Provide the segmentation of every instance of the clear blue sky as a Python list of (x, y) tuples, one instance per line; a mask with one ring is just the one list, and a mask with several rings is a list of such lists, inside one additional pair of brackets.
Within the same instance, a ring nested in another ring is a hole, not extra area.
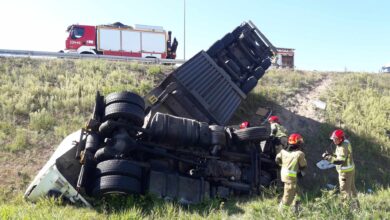
[[(190, 58), (199, 51), (208, 49), (212, 43), (231, 31), (243, 21), (252, 20), (276, 47), (296, 48), (296, 56), (295, 63), (298, 69), (313, 70), (328, 70), (341, 71), (348, 70), (377, 72), (383, 64), (390, 62), (390, 1), (384, 0), (365, 1), (361, 0), (267, 0), (242, 0), (238, 1), (218, 0), (186, 0), (186, 59)], [(93, 25), (112, 23), (118, 21), (128, 25), (139, 24), (162, 26), (167, 30), (172, 30), (174, 36), (179, 40), (178, 58), (183, 58), (184, 38), (184, 0), (130, 0), (124, 1), (108, 0), (68, 0), (64, 1), (48, 0), (9, 0), (0, 2), (0, 49), (16, 49), (54, 51), (64, 50), (65, 30), (68, 25), (75, 23)]]

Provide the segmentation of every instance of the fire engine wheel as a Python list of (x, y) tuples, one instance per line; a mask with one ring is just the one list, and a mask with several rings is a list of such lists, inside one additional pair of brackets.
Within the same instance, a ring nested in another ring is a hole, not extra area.
[(255, 87), (256, 87), (258, 80), (253, 76), (252, 76), (248, 78), (246, 82), (242, 85), (241, 90), (246, 94), (247, 94)]
[(270, 58), (266, 58), (262, 61), (261, 66), (264, 70), (268, 69), (271, 65), (272, 64)]
[(137, 126), (142, 126), (144, 121), (145, 114), (144, 110), (140, 106), (128, 103), (113, 103), (105, 107), (105, 120), (110, 120), (108, 119), (116, 120), (122, 118), (130, 120)]
[(96, 179), (94, 185), (92, 193), (93, 196), (100, 197), (109, 194), (138, 194), (142, 192), (141, 187), (141, 182), (137, 179), (131, 177), (118, 175), (108, 175), (106, 176), (102, 176)]
[(257, 67), (254, 71), (253, 76), (258, 80), (264, 75), (265, 71), (260, 65), (259, 67)]
[(127, 176), (132, 177), (139, 180), (142, 178), (142, 168), (128, 160), (112, 159), (114, 160), (107, 160), (99, 163), (96, 168), (95, 177), (97, 178), (102, 176), (115, 175)]
[(108, 94), (105, 98), (105, 102), (106, 106), (107, 106), (113, 103), (128, 103), (136, 105), (138, 105), (140, 108), (145, 109), (145, 103), (143, 99), (137, 94), (131, 92), (125, 91), (124, 92), (120, 92)]
[(270, 129), (269, 126), (259, 126), (257, 127), (251, 127), (243, 129), (235, 130), (233, 133), (233, 138), (234, 140), (237, 144), (243, 141), (261, 141), (265, 140), (269, 137), (270, 133)]

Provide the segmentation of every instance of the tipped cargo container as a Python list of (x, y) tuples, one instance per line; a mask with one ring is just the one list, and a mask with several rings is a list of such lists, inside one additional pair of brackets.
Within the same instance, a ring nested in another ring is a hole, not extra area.
[(271, 64), (271, 60), (276, 52), (275, 48), (253, 23), (249, 21), (244, 23), (217, 41), (206, 51), (201, 51), (173, 72), (158, 86), (145, 96), (145, 101), (147, 106), (147, 110), (152, 116), (157, 112), (161, 112), (194, 119), (212, 124), (227, 125), (242, 101), (246, 98), (247, 94), (256, 86), (258, 81), (264, 74)]

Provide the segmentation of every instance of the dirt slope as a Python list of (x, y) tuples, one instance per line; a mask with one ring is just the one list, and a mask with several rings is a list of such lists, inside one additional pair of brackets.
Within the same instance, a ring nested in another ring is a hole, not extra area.
[(325, 182), (334, 184), (337, 182), (335, 178), (335, 173), (332, 169), (324, 171), (318, 169), (315, 164), (321, 159), (321, 155), (326, 149), (327, 143), (320, 143), (319, 139), (325, 137), (320, 137), (320, 129), (321, 123), (324, 123), (325, 119), (325, 114), (324, 110), (317, 108), (313, 102), (319, 99), (321, 94), (325, 92), (331, 83), (331, 77), (328, 75), (323, 75), (322, 79), (315, 83), (312, 87), (304, 89), (297, 94), (289, 98), (289, 102), (283, 106), (273, 106), (274, 114), (279, 116), (283, 124), (290, 134), (293, 133), (299, 133), (304, 136), (305, 144), (304, 149), (308, 163), (307, 175), (303, 184), (305, 186), (310, 188), (315, 187), (323, 187)]

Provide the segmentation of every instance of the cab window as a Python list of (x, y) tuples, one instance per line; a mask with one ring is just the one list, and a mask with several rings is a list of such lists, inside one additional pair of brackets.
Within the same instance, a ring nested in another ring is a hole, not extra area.
[(72, 29), (71, 38), (74, 39), (78, 39), (82, 37), (83, 37), (84, 33), (84, 28), (80, 27), (75, 27)]

